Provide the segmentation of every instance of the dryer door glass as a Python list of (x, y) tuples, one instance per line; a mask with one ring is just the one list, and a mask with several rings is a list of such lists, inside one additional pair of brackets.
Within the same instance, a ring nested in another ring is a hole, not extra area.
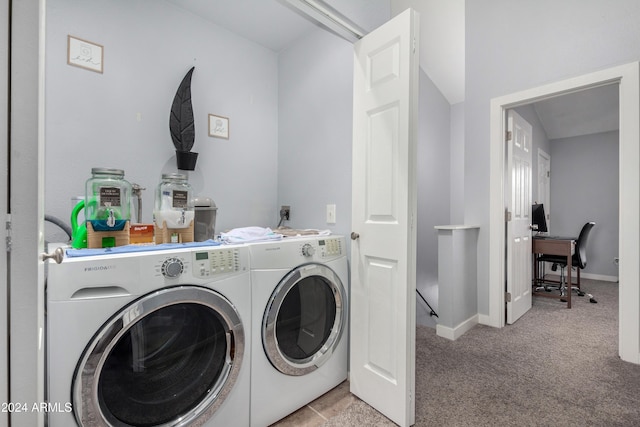
[(282, 372), (291, 375), (303, 375), (314, 370), (325, 362), (331, 355), (338, 343), (344, 327), (344, 313), (343, 309), (344, 289), (339, 278), (329, 267), (319, 264), (307, 264), (289, 273), (280, 283), (273, 293), (263, 320), (263, 342), (268, 358), (275, 367)]
[[(195, 419), (207, 411), (217, 397), (223, 399), (235, 380), (233, 365), (239, 365), (242, 354), (237, 359), (238, 340), (243, 341), (243, 331), (236, 329), (240, 322), (234, 315), (233, 306), (223, 297), (208, 290), (191, 287), (196, 293), (173, 295), (170, 303), (166, 301), (166, 293), (158, 292), (155, 298), (148, 296), (121, 311), (116, 320), (108, 325), (88, 357), (74, 388), (78, 391), (84, 381), (85, 396), (80, 397), (83, 406), (89, 412), (91, 407), (97, 407), (105, 420), (114, 425), (149, 426), (172, 425), (184, 417)], [(93, 369), (93, 358), (101, 359), (98, 370)]]
[(315, 354), (323, 345), (330, 335), (335, 320), (336, 308), (336, 302), (329, 283), (323, 277), (313, 276), (302, 279), (291, 288), (282, 302), (276, 321), (276, 335), (280, 349), (286, 356), (293, 360), (303, 360)]

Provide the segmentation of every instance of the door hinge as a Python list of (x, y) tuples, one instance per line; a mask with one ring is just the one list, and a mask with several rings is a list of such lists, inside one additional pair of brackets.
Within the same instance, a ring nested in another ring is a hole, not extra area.
[(11, 218), (10, 214), (7, 214), (6, 219), (6, 252), (11, 252), (12, 238), (11, 232), (12, 228)]
[(505, 136), (505, 140), (507, 141), (511, 141), (512, 139), (512, 131), (506, 131)]
[(415, 36), (413, 39), (413, 52), (411, 53), (415, 54), (416, 52), (416, 46), (417, 42)]
[(505, 210), (505, 222), (510, 222), (512, 218), (512, 216), (511, 212), (507, 210), (506, 212)]
[(550, 178), (550, 171), (548, 171), (546, 172), (547, 178)]
[(505, 294), (505, 298), (506, 302), (510, 303), (511, 301), (512, 303), (512, 297), (510, 292), (506, 292)]

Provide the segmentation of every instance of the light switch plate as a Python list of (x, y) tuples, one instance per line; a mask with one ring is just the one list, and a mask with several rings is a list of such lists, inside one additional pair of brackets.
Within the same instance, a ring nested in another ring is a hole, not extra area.
[(336, 205), (334, 204), (328, 204), (326, 207), (326, 222), (329, 224), (335, 224), (336, 222)]

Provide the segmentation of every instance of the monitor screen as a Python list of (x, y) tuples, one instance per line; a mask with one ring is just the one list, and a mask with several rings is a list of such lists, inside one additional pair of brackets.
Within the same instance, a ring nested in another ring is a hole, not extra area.
[[(532, 219), (533, 231), (542, 232), (547, 232), (546, 216), (545, 215), (543, 204), (532, 204)], [(535, 228), (537, 225), (537, 229)]]

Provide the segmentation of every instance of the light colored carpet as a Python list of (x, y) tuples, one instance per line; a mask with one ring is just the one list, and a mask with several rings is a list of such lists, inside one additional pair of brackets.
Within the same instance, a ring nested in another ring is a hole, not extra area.
[[(590, 304), (588, 296), (573, 298), (573, 308), (569, 310), (556, 299), (534, 298), (532, 309), (513, 325), (500, 329), (478, 325), (454, 342), (438, 337), (433, 329), (418, 326), (416, 349), (416, 426), (487, 426), (506, 425), (529, 426), (640, 426), (640, 366), (621, 361), (618, 356), (618, 284), (583, 279), (583, 288), (593, 294), (599, 304)], [(342, 413), (328, 420), (323, 426), (394, 426), (390, 421), (362, 401), (355, 399), (354, 403)]]

